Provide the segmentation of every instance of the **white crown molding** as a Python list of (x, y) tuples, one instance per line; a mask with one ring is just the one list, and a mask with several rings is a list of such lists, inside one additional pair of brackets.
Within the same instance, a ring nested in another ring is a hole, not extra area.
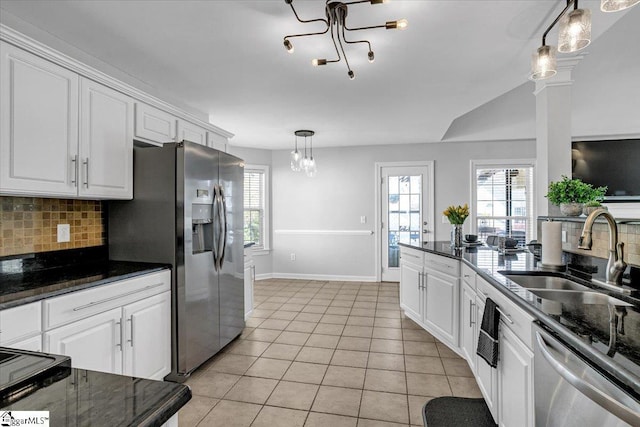
[(234, 134), (190, 114), (164, 101), (116, 79), (94, 68), (82, 63), (35, 40), (3, 24), (0, 24), (0, 40), (4, 41), (83, 76), (118, 91), (135, 99), (153, 106), (184, 120), (188, 121), (227, 138), (232, 138)]

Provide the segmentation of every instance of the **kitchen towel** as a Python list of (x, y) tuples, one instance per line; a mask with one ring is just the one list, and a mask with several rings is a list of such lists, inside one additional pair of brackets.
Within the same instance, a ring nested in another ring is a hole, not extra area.
[(493, 368), (497, 367), (498, 355), (498, 330), (500, 315), (497, 309), (498, 308), (495, 302), (488, 297), (486, 300), (478, 341), (477, 354), (480, 356)]
[(541, 260), (543, 265), (550, 266), (559, 266), (563, 265), (562, 258), (562, 223), (558, 221), (546, 221), (541, 223), (542, 229), (542, 256)]

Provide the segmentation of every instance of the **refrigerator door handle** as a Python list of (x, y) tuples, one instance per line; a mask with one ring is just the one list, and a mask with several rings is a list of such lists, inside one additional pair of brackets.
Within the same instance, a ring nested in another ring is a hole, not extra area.
[(213, 188), (213, 193), (212, 208), (213, 212), (212, 215), (212, 219), (213, 223), (211, 228), (212, 230), (212, 253), (213, 259), (214, 271), (218, 271), (218, 245), (216, 229), (215, 225), (215, 221), (218, 215), (217, 203), (218, 199), (218, 187), (216, 183)]
[(223, 188), (220, 185), (219, 189), (220, 211), (221, 227), (220, 240), (219, 265), (220, 270), (224, 261), (225, 253), (226, 249), (227, 231), (227, 222), (226, 201)]

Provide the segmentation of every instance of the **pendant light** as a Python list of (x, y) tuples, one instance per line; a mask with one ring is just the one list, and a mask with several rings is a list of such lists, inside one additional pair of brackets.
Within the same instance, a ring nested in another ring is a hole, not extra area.
[(295, 146), (293, 151), (291, 151), (290, 156), (290, 166), (293, 172), (299, 172), (301, 169), (302, 154), (301, 153), (298, 149), (298, 142), (297, 140), (298, 138), (296, 134), (295, 141)]
[(591, 11), (587, 9), (577, 9), (577, 0), (574, 3), (575, 7), (574, 10), (562, 16), (559, 22), (559, 28), (558, 51), (564, 53), (575, 52), (584, 48), (590, 44), (591, 38)]
[[(590, 43), (591, 31), (591, 12), (587, 9), (578, 9), (578, 0), (567, 0), (565, 7), (546, 30), (543, 34), (542, 39), (542, 44), (532, 56), (532, 65), (530, 78), (533, 80), (543, 79), (551, 77), (557, 73), (557, 65), (556, 52), (574, 52), (585, 47)], [(552, 46), (546, 44), (546, 38), (551, 29), (560, 21), (559, 40), (559, 48)], [(574, 10), (567, 14), (573, 4)]]
[(640, 0), (601, 0), (601, 11), (606, 12), (615, 12), (626, 9), (635, 5), (636, 4), (640, 3)]
[[(296, 139), (296, 145), (295, 150), (291, 152), (292, 170), (296, 172), (303, 171), (310, 178), (315, 176), (317, 172), (316, 162), (313, 156), (312, 145), (312, 138), (315, 132), (311, 130), (298, 130), (294, 132)], [(304, 137), (304, 149), (302, 154), (297, 150), (297, 137)], [(299, 152), (298, 161), (298, 168), (294, 170), (293, 163), (293, 155), (295, 152)], [(310, 138), (309, 147), (309, 154), (307, 151), (307, 138)]]

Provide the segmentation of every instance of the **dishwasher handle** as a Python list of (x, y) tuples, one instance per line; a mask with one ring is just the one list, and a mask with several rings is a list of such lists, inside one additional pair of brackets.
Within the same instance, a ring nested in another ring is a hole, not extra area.
[(640, 425), (640, 413), (639, 413), (617, 401), (606, 393), (585, 381), (569, 369), (549, 351), (549, 347), (540, 333), (536, 331), (536, 340), (541, 353), (545, 359), (561, 377), (573, 386), (584, 395), (605, 409), (631, 425)]

